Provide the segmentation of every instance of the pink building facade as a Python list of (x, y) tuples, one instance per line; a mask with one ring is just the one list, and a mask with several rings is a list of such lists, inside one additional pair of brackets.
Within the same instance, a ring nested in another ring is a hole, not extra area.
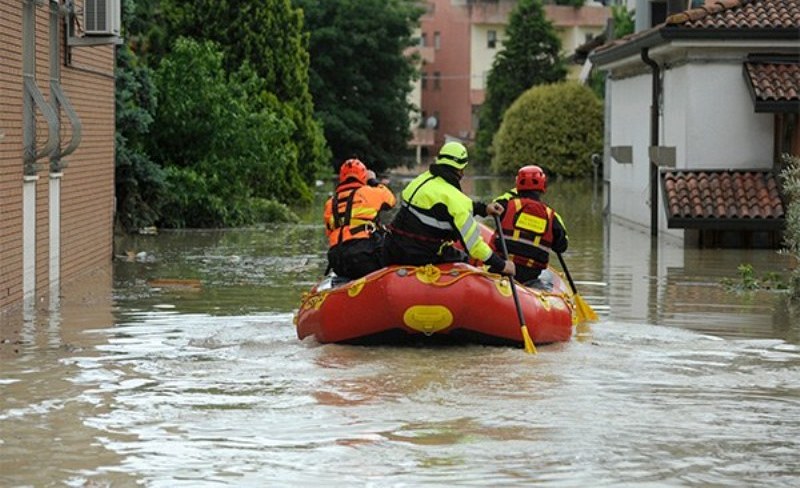
[[(501, 49), (509, 16), (517, 4), (517, 0), (428, 0), (426, 13), (421, 17), (421, 51), (425, 54), (420, 68), (422, 73), (419, 90), (419, 101), (421, 112), (420, 129), (415, 131), (415, 139), (429, 155), (448, 140), (458, 140), (470, 145), (474, 140), (479, 110), (485, 98), (485, 81), (495, 56)], [(607, 7), (588, 1), (586, 6), (579, 9), (567, 6), (545, 5), (545, 14), (552, 22), (561, 40), (564, 53), (568, 55), (589, 38), (603, 32), (609, 12)]]

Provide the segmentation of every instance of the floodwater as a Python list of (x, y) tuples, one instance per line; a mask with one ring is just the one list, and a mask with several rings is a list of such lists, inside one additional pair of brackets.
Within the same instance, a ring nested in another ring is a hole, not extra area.
[[(307, 213), (300, 224), (245, 230), (167, 232), (118, 240), (114, 265), (63, 287), (61, 295), (42, 298), (0, 319), (0, 486), (147, 486), (151, 487), (248, 486), (414, 487), (449, 486), (657, 487), (666, 486), (800, 486), (800, 325), (777, 292), (731, 294), (720, 285), (720, 279), (737, 277), (737, 265), (750, 263), (759, 275), (769, 272), (787, 273), (788, 258), (773, 251), (685, 250), (666, 244), (651, 246), (648, 234), (602, 217), (602, 203), (588, 182), (553, 183), (546, 199), (564, 215), (572, 239), (565, 259), (583, 297), (600, 315), (600, 321), (577, 331), (572, 342), (539, 347), (537, 356), (516, 349), (471, 346), (433, 349), (323, 345), (297, 340), (291, 318), (302, 295), (324, 272), (324, 243), (318, 208)], [(466, 182), (466, 191), (484, 198), (502, 191), (507, 181), (478, 178)]]

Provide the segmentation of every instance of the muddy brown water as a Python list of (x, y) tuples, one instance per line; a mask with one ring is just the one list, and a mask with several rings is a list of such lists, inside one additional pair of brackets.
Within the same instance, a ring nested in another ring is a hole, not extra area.
[[(301, 296), (324, 271), (324, 241), (318, 208), (308, 210), (301, 223), (261, 229), (167, 232), (118, 240), (112, 265), (64, 287), (60, 296), (40, 298), (0, 320), (0, 486), (397, 486), (776, 486), (800, 486), (800, 325), (777, 292), (731, 294), (719, 285), (723, 278), (736, 278), (738, 264), (751, 263), (758, 273), (787, 272), (788, 258), (773, 251), (687, 250), (665, 244), (652, 247), (648, 234), (602, 217), (602, 206), (587, 182), (552, 184), (547, 199), (564, 215), (572, 240), (566, 259), (583, 297), (600, 315), (600, 321), (578, 331), (569, 343), (542, 346), (535, 357), (517, 349), (471, 346), (437, 349), (337, 346), (297, 340), (291, 319)], [(465, 182), (469, 193), (486, 197), (504, 190), (507, 181), (477, 178)]]

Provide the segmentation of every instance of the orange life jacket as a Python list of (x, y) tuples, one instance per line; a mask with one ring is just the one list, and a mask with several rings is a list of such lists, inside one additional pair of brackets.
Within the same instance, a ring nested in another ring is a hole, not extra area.
[(378, 215), (381, 210), (393, 207), (395, 203), (394, 194), (382, 184), (374, 187), (355, 182), (346, 182), (338, 186), (333, 196), (327, 200), (324, 212), (324, 219), (330, 248), (353, 239), (367, 239), (378, 227)]
[(553, 225), (554, 211), (541, 201), (523, 197), (516, 197), (508, 200), (507, 208), (501, 223), (501, 228), (507, 242), (510, 258), (518, 265), (541, 269), (546, 268), (553, 241)]

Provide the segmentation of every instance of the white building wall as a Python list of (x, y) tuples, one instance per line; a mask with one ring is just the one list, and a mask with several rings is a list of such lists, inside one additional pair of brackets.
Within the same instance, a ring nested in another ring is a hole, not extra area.
[[(500, 24), (472, 24), (470, 38), (470, 90), (483, 90), (486, 86), (486, 78), (492, 66), (495, 56), (499, 53), (502, 48), (502, 41), (505, 37), (505, 26)], [(495, 30), (497, 37), (496, 47), (492, 49), (487, 47), (488, 33), (491, 30)]]
[[(772, 167), (773, 132), (773, 114), (756, 114), (745, 81), (741, 62), (721, 64), (688, 64), (679, 69), (667, 71), (664, 82), (665, 96), (671, 101), (665, 106), (664, 121), (665, 130), (664, 145), (676, 145), (678, 168), (739, 169), (763, 168), (768, 169)], [(684, 106), (683, 110), (673, 111), (674, 106)], [(683, 99), (685, 103), (673, 103)]]
[[(733, 169), (770, 168), (772, 164), (773, 119), (771, 114), (755, 114), (740, 62), (690, 63), (663, 71), (663, 98), (659, 122), (659, 145), (676, 148), (676, 169)], [(620, 164), (612, 158), (610, 162), (610, 206), (611, 214), (650, 229), (649, 157), (648, 150), (650, 142), (650, 108), (652, 76), (647, 74), (612, 81), (611, 85), (612, 99), (610, 119), (610, 146), (631, 146), (633, 150), (633, 164)], [(659, 187), (659, 231), (677, 239), (683, 239), (683, 230), (667, 228), (666, 215)]]
[(614, 102), (611, 106), (610, 122), (611, 126), (610, 146), (631, 146), (633, 150), (633, 164), (622, 164), (611, 158), (610, 179), (610, 208), (612, 215), (649, 227), (650, 216), (648, 180), (649, 176), (649, 161), (647, 149), (649, 138), (649, 111), (646, 106), (642, 107), (641, 101), (650, 99), (651, 84), (649, 76), (640, 76), (619, 80), (614, 80), (611, 84), (611, 95)]

